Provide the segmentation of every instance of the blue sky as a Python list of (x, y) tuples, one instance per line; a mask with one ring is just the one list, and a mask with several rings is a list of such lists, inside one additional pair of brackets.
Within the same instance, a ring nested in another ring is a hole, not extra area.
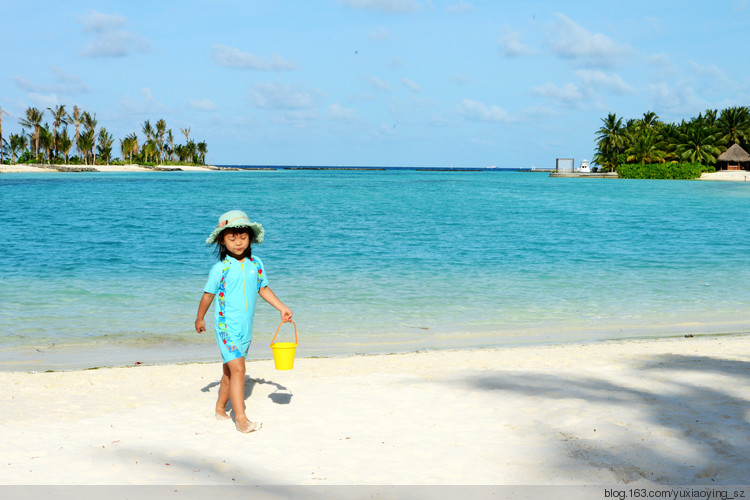
[(207, 161), (214, 164), (442, 166), (554, 167), (556, 157), (592, 158), (596, 131), (607, 113), (634, 119), (651, 110), (665, 121), (687, 120), (706, 110), (750, 104), (750, 2), (743, 0), (704, 2), (666, 1), (603, 2), (599, 1), (318, 0), (291, 2), (241, 0), (119, 1), (37, 1), (3, 0), (0, 4), (0, 46), (4, 47), (0, 84), (0, 106), (11, 115), (4, 117), (3, 135), (21, 131), (18, 121), (28, 106), (77, 105), (96, 114), (97, 120), (118, 138), (141, 130), (144, 120), (165, 119), (179, 143), (185, 141), (179, 129), (189, 127), (191, 139), (208, 142)]

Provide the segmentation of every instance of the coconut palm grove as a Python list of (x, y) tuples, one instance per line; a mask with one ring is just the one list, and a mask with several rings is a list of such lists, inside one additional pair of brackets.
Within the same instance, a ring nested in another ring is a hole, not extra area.
[(721, 111), (707, 110), (696, 117), (678, 124), (661, 122), (656, 114), (650, 111), (644, 113), (643, 118), (624, 120), (613, 113), (602, 119), (602, 125), (597, 132), (594, 161), (605, 171), (616, 172), (622, 177), (669, 178), (688, 178), (699, 177), (701, 173), (715, 171), (719, 156), (735, 144), (747, 151), (750, 145), (750, 107), (729, 107)]
[(18, 120), (21, 132), (3, 135), (3, 118), (9, 114), (0, 107), (0, 163), (11, 163), (82, 165), (135, 163), (146, 166), (167, 165), (204, 165), (207, 152), (206, 141), (196, 142), (190, 138), (190, 127), (180, 128), (180, 134), (186, 138), (183, 144), (177, 143), (172, 129), (167, 127), (165, 120), (160, 119), (153, 124), (148, 119), (142, 124), (141, 135), (134, 131), (117, 142), (104, 126), (99, 127), (96, 115), (83, 110), (78, 105), (66, 110), (66, 105), (59, 105), (43, 110), (33, 107), (27, 108), (23, 117)]

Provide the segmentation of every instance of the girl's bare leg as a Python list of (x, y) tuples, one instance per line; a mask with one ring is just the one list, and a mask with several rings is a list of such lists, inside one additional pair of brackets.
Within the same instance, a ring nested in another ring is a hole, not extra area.
[(220, 384), (219, 392), (215, 410), (217, 420), (228, 420), (230, 418), (226, 411), (226, 406), (229, 399), (229, 390), (230, 372), (226, 362), (222, 367), (223, 372)]
[(258, 423), (249, 421), (245, 413), (244, 397), (245, 395), (245, 372), (246, 370), (244, 357), (232, 360), (224, 365), (228, 367), (229, 373), (229, 396), (235, 416), (235, 425), (238, 430), (247, 433), (258, 429)]

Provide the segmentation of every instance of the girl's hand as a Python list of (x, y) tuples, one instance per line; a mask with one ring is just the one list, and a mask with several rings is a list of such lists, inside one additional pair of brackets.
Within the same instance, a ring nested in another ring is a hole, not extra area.
[(293, 314), (290, 308), (284, 306), (280, 309), (280, 313), (282, 322), (291, 322)]
[(195, 322), (195, 329), (197, 333), (202, 334), (205, 330), (206, 332), (205, 324), (205, 320), (203, 319), (196, 319)]

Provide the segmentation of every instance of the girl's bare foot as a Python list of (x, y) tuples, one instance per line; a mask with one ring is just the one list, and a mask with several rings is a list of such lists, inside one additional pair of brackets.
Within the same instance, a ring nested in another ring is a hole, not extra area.
[(252, 422), (247, 419), (242, 420), (237, 420), (235, 424), (238, 431), (245, 433), (250, 433), (259, 430), (262, 425), (258, 422)]
[(215, 416), (217, 420), (229, 420), (231, 416), (229, 416), (224, 408), (217, 407), (216, 410)]

